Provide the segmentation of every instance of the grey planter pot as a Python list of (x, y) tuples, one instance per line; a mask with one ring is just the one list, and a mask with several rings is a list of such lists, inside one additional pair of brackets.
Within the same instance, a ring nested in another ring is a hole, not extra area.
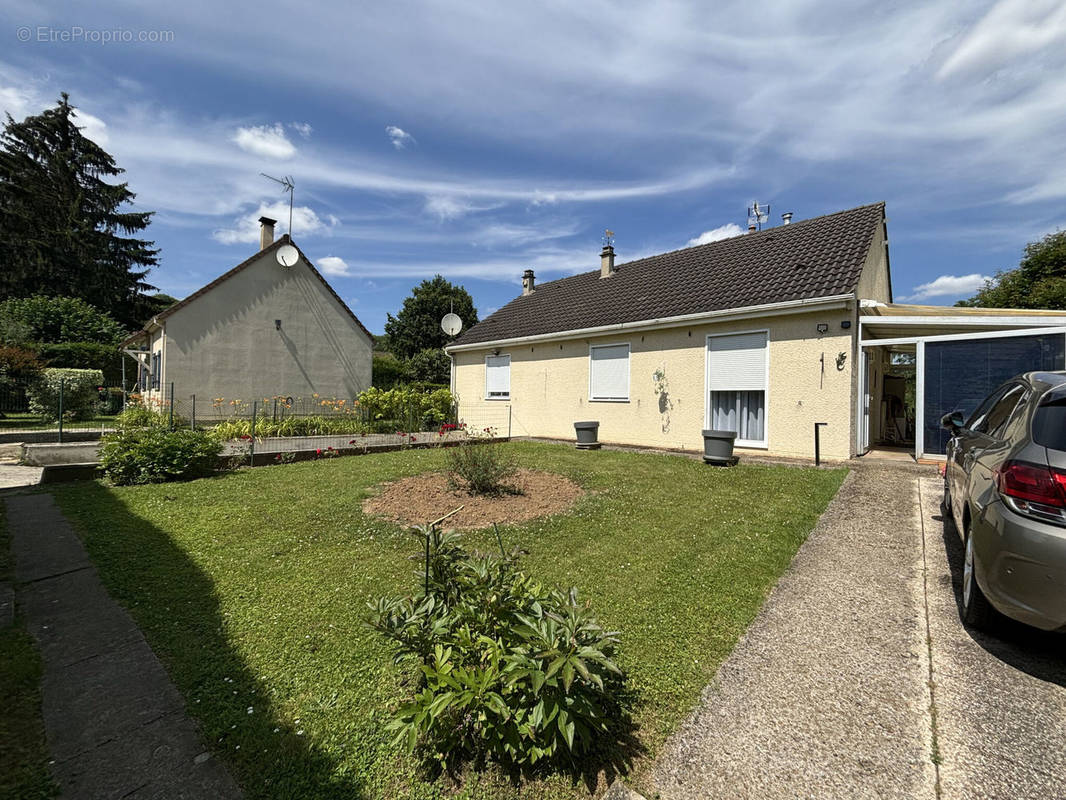
[(737, 435), (734, 431), (702, 430), (704, 441), (704, 454), (703, 459), (705, 463), (722, 466), (731, 466), (737, 463), (738, 457), (733, 454), (734, 441)]
[(598, 433), (599, 421), (582, 421), (574, 423), (577, 441), (576, 445), (577, 449), (587, 450), (598, 449), (602, 446), (598, 441)]

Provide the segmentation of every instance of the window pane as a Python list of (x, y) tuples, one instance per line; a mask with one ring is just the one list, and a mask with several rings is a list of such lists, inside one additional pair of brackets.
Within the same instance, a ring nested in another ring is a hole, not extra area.
[(629, 399), (629, 348), (628, 344), (607, 346), (597, 346), (590, 349), (590, 390), (592, 399), (621, 400)]
[(925, 345), (924, 451), (943, 455), (950, 434), (940, 427), (940, 418), (950, 411), (960, 411), (967, 417), (1000, 384), (1021, 373), (1034, 370), (1060, 370), (1066, 367), (1066, 338), (1061, 333), (1032, 336), (991, 338), (946, 342), (930, 342)]
[(716, 391), (711, 393), (711, 427), (715, 430), (735, 431), (738, 435), (738, 439), (759, 442), (765, 441), (765, 393), (761, 391), (731, 391), (720, 392)]

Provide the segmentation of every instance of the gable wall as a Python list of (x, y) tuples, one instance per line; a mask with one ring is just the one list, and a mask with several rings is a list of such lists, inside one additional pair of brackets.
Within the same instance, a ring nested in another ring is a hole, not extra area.
[[(175, 383), (175, 397), (181, 401), (196, 393), (198, 406), (208, 408), (212, 398), (252, 400), (281, 396), (308, 397), (315, 392), (323, 397), (352, 397), (371, 385), (372, 342), (320, 282), (302, 258), (291, 270), (279, 266), (271, 252), (165, 319), (165, 381)], [(283, 322), (279, 331), (274, 324), (277, 318)]]
[[(769, 378), (767, 408), (768, 448), (750, 452), (813, 458), (813, 422), (829, 422), (822, 430), (822, 456), (844, 459), (853, 454), (853, 332), (839, 327), (842, 320), (854, 319), (854, 308), (841, 309), (607, 336), (501, 347), (500, 354), (511, 354), (511, 401), (485, 401), (485, 357), (491, 349), (454, 353), (455, 383), (462, 418), (473, 427), (510, 427), (512, 435), (574, 440), (574, 421), (598, 420), (600, 442), (702, 451), (702, 430), (705, 424), (706, 335), (769, 329)], [(589, 344), (630, 343), (630, 402), (598, 402), (589, 400)], [(656, 393), (654, 375), (660, 369), (666, 374), (666, 398)], [(835, 360), (840, 352), (846, 355), (844, 368), (838, 371)], [(829, 323), (828, 333), (817, 334), (817, 323)], [(825, 355), (824, 373), (820, 358)]]

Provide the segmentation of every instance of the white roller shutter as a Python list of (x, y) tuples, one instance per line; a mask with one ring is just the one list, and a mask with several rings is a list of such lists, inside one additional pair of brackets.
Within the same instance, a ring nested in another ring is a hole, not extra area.
[(590, 400), (629, 400), (629, 359), (630, 349), (628, 344), (605, 346), (595, 346), (590, 349)]
[(510, 356), (505, 354), (500, 356), (487, 356), (486, 361), (486, 398), (509, 398), (510, 374)]
[(708, 346), (709, 391), (757, 391), (766, 389), (767, 351), (767, 334), (763, 332), (717, 336), (710, 338)]

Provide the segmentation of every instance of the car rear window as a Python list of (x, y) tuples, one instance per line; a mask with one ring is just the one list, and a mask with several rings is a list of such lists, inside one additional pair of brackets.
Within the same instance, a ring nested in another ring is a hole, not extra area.
[(1053, 449), (1066, 451), (1066, 391), (1057, 390), (1044, 397), (1034, 414), (1032, 426), (1033, 439), (1036, 443)]

